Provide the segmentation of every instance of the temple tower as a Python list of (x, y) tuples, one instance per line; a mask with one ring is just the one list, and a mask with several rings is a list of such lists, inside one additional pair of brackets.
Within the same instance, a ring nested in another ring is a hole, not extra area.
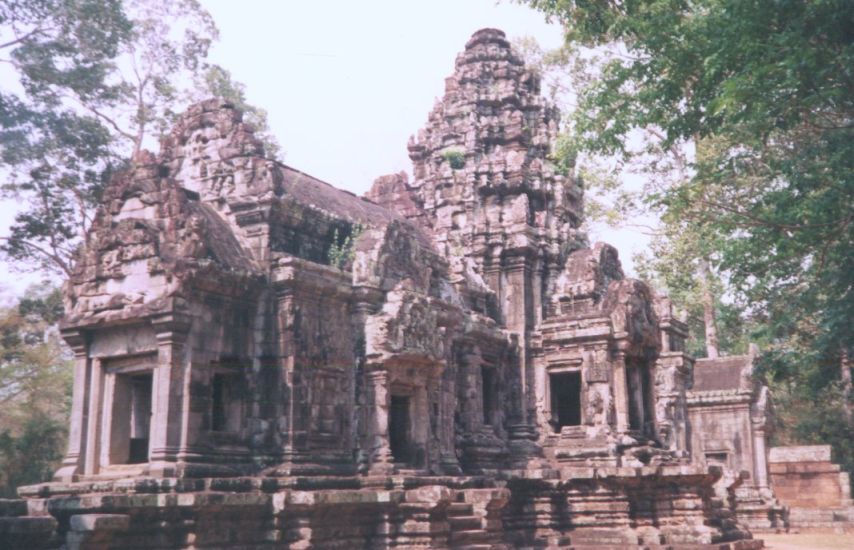
[[(540, 96), (540, 79), (511, 48), (502, 30), (484, 29), (474, 34), (456, 60), (454, 74), (446, 79), (444, 96), (430, 113), (427, 124), (408, 144), (414, 175), (412, 183), (397, 181), (398, 209), (401, 194), (416, 207), (417, 221), (430, 230), (438, 249), (448, 257), (456, 274), (473, 273), (495, 292), (503, 324), (518, 335), (522, 353), (519, 373), (520, 409), (515, 420), (517, 438), (530, 439), (534, 402), (531, 395), (532, 374), (527, 367), (529, 333), (543, 319), (543, 295), (559, 272), (568, 253), (585, 245), (586, 238), (581, 229), (583, 191), (577, 181), (561, 172), (549, 159), (550, 145), (558, 133), (559, 111)], [(386, 201), (390, 195), (388, 186), (373, 196)]]

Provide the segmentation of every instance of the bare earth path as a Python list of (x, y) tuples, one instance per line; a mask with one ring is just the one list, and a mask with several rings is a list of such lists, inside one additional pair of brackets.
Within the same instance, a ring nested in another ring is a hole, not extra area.
[(765, 540), (766, 550), (854, 550), (854, 534), (810, 533), (802, 534), (761, 534), (756, 537)]

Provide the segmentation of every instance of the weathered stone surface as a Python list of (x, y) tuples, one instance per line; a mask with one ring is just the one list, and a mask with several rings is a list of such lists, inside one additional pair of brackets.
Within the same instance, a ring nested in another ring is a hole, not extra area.
[(715, 488), (719, 498), (730, 501), (730, 507), (737, 510), (739, 518), (754, 531), (775, 531), (788, 528), (788, 511), (775, 495), (768, 471), (766, 442), (773, 432), (773, 409), (768, 388), (753, 376), (753, 349), (749, 355), (696, 360), (692, 387), (687, 396), (688, 409), (692, 430), (692, 444), (697, 462), (722, 466), (726, 472)]
[(769, 465), (770, 479), (776, 495), (789, 509), (789, 522), (792, 527), (800, 530), (809, 529), (828, 529), (837, 531), (854, 532), (854, 504), (851, 499), (849, 474), (841, 470), (840, 466), (831, 462), (831, 446), (821, 446), (772, 447), (769, 454)]
[(768, 463), (780, 463), (820, 462), (827, 463), (832, 462), (830, 445), (813, 445), (809, 446), (798, 446), (774, 447), (770, 449), (768, 457)]
[(363, 199), (268, 158), (237, 110), (215, 99), (192, 106), (164, 139), (159, 154), (141, 154), (133, 168), (110, 185), (66, 291), (68, 315), (61, 330), (76, 354), (69, 450), (54, 482), (20, 489), (30, 506), (9, 505), (11, 526), (35, 520), (41, 537), (31, 548), (63, 543), (69, 548), (513, 548), (517, 547), (746, 549), (759, 547), (715, 489), (727, 470), (692, 460), (688, 407), (693, 361), (683, 352), (687, 329), (648, 285), (625, 277), (613, 246), (589, 245), (582, 229), (582, 185), (549, 162), (549, 148), (558, 128), (557, 110), (540, 97), (538, 76), (526, 68), (501, 31), (483, 28), (470, 39), (425, 127), (408, 144), (414, 174), (383, 176)]

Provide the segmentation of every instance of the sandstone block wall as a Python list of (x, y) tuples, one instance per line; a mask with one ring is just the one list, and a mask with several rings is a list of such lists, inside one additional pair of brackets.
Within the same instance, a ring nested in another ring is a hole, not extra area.
[(840, 466), (831, 462), (831, 449), (829, 445), (817, 446), (775, 447), (770, 450), (769, 463), (771, 483), (777, 497), (784, 503), (793, 507), (813, 507), (822, 508), (851, 506), (851, 499), (849, 474), (841, 470)]

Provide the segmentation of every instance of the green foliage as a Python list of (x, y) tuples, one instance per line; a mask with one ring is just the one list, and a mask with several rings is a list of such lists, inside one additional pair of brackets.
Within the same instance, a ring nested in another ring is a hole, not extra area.
[(668, 223), (663, 223), (658, 233), (653, 237), (648, 250), (634, 258), (636, 271), (641, 278), (652, 283), (654, 287), (666, 291), (676, 310), (683, 313), (690, 331), (685, 350), (694, 357), (703, 357), (707, 356), (704, 299), (705, 284), (713, 299), (713, 306), (720, 352), (725, 355), (746, 354), (750, 343), (764, 343), (756, 340), (753, 331), (757, 321), (746, 314), (744, 304), (732, 302), (733, 296), (727, 294), (726, 281), (717, 273), (713, 271), (702, 276), (700, 272), (701, 265), (709, 258), (716, 258), (712, 236), (703, 233), (702, 229), (684, 221), (673, 220)]
[(342, 270), (347, 268), (351, 265), (355, 255), (355, 244), (364, 230), (363, 226), (356, 224), (347, 231), (339, 232), (338, 228), (334, 229), (332, 235), (332, 241), (327, 252), (327, 260), (328, 264)]
[(42, 285), (30, 288), (25, 297), (19, 301), (16, 307), (0, 310), (0, 496), (13, 496), (16, 486), (45, 481), (56, 468), (64, 450), (66, 434), (65, 430), (71, 397), (71, 361), (55, 330), (55, 323), (62, 313), (58, 289)]
[[(638, 210), (638, 191), (625, 188), (619, 175), (625, 168), (622, 161), (584, 148), (573, 118), (565, 116), (558, 136), (552, 146), (549, 158), (555, 165), (559, 174), (577, 176), (585, 189), (585, 224), (602, 222), (614, 227), (619, 226), (636, 217)], [(519, 52), (527, 67), (539, 75), (542, 92), (564, 112), (572, 112), (577, 105), (579, 92), (589, 87), (601, 70), (601, 66), (609, 56), (607, 51), (598, 51), (571, 43), (553, 50), (543, 50), (533, 37), (524, 37), (514, 42), (514, 49)]]
[[(219, 33), (212, 19), (197, 0), (0, 0), (0, 59), (14, 75), (0, 83), (0, 166), (6, 179), (0, 190), (2, 198), (13, 199), (21, 206), (8, 236), (0, 241), (0, 250), (18, 269), (36, 269), (69, 276), (75, 250), (86, 233), (103, 189), (115, 172), (124, 168), (145, 147), (153, 147), (191, 95), (187, 88), (210, 71), (206, 54)], [(242, 87), (220, 68), (219, 91), (242, 101)], [(263, 113), (257, 110), (253, 115), (263, 122)]]
[(577, 145), (569, 135), (565, 134), (561, 134), (557, 138), (555, 142), (552, 146), (549, 158), (556, 166), (559, 172), (565, 176), (571, 175), (571, 173), (575, 167), (578, 155), (578, 150)]
[(124, 43), (130, 40), (132, 26), (118, 0), (36, 0), (26, 2), (0, 1), (0, 60), (17, 75), (17, 83), (7, 77), (0, 86), (0, 159), (5, 181), (0, 189), (5, 197), (13, 197), (29, 206), (17, 219), (1, 248), (9, 257), (35, 263), (37, 267), (54, 267), (65, 271), (73, 247), (69, 242), (78, 233), (78, 208), (94, 200), (103, 182), (104, 161), (111, 153), (110, 132), (91, 111), (77, 108), (80, 100), (98, 106), (114, 100), (120, 93), (120, 87), (105, 77), (114, 69), (114, 61)]
[[(693, 245), (707, 247), (709, 260), (734, 303), (741, 303), (756, 323), (753, 337), (767, 342), (761, 368), (792, 401), (802, 403), (780, 437), (831, 442), (852, 468), (854, 460), (844, 441), (854, 437), (851, 415), (837, 413), (835, 421), (829, 403), (845, 412), (852, 407), (850, 390), (834, 400), (825, 399), (846, 376), (844, 358), (854, 356), (854, 173), (854, 95), (854, 41), (851, 34), (854, 3), (838, 0), (745, 2), (738, 0), (607, 2), (578, 2), (571, 0), (531, 0), (527, 3), (560, 20), (570, 44), (617, 51), (605, 64), (598, 79), (582, 90), (573, 123), (581, 150), (638, 158), (631, 139), (638, 131), (653, 134), (658, 153), (669, 153), (696, 146), (696, 154), (682, 165), (681, 176), (645, 194), (646, 205), (661, 213), (668, 230), (667, 243), (675, 248), (686, 230)], [(647, 149), (653, 163), (664, 156)]]
[(463, 151), (455, 149), (451, 149), (442, 152), (441, 156), (443, 160), (447, 161), (452, 169), (457, 170), (462, 169), (465, 165), (465, 154)]
[(19, 434), (15, 435), (8, 429), (0, 429), (0, 498), (16, 498), (16, 488), (25, 485), (48, 481), (62, 459), (66, 435), (65, 426), (57, 420), (37, 413), (33, 416), (28, 418)]

